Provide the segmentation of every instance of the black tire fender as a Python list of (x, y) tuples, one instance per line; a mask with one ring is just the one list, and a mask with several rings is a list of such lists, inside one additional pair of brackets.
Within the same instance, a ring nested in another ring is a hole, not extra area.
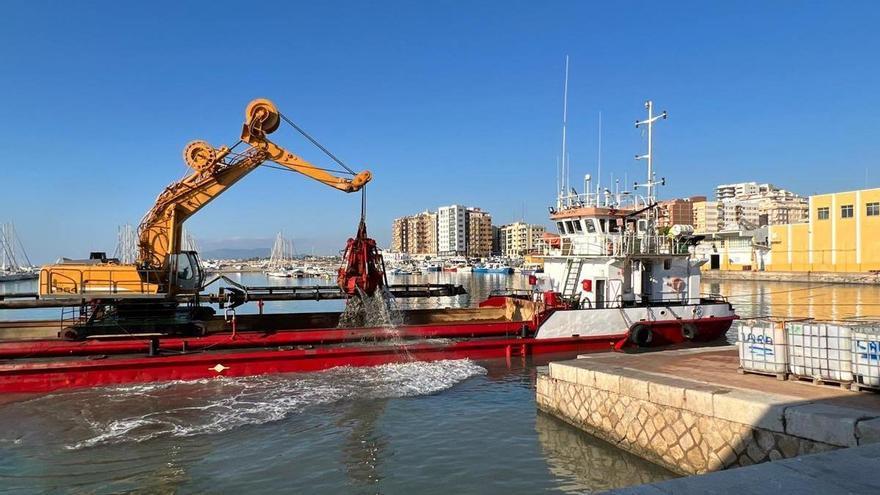
[(635, 323), (630, 329), (629, 334), (629, 338), (631, 342), (639, 347), (646, 347), (650, 345), (653, 340), (653, 330), (647, 325), (640, 323)]

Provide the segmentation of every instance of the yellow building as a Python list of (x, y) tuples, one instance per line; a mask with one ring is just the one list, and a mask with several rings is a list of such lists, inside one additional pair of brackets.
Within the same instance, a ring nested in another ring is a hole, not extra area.
[(770, 227), (769, 239), (771, 247), (770, 259), (766, 265), (767, 271), (816, 271), (839, 272), (866, 272), (880, 269), (880, 188), (810, 196), (809, 201), (809, 222), (800, 224), (776, 225)]

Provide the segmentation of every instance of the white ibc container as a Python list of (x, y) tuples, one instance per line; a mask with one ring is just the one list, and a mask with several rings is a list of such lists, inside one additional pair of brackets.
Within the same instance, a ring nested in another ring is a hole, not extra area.
[(809, 322), (790, 322), (786, 324), (787, 341), (790, 371), (796, 375), (818, 379), (846, 382), (852, 381), (852, 342), (850, 325), (826, 322), (807, 321)]
[(739, 351), (740, 365), (743, 370), (770, 373), (784, 373), (788, 371), (788, 357), (786, 345), (786, 337), (783, 322), (766, 320), (751, 320), (739, 323), (737, 347)]
[(880, 327), (875, 326), (873, 327), (854, 327), (852, 330), (852, 369), (854, 381), (861, 384), (874, 387), (880, 387)]

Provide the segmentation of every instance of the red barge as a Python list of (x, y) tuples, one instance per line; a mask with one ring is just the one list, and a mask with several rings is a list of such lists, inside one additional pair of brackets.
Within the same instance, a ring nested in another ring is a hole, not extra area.
[[(389, 311), (389, 297), (453, 297), (464, 293), (460, 286), (424, 284), (420, 286), (389, 285), (375, 241), (367, 237), (363, 214), (357, 235), (349, 241), (335, 287), (245, 287), (230, 281), (215, 294), (204, 294), (204, 275), (196, 252), (181, 250), (182, 222), (264, 161), (272, 161), (348, 193), (360, 190), (372, 177), (365, 171), (348, 180), (334, 177), (269, 141), (266, 136), (277, 129), (283, 117), (268, 100), (255, 100), (248, 108), (241, 139), (252, 147), (240, 154), (231, 147), (214, 148), (203, 142), (190, 143), (184, 155), (193, 173), (165, 189), (140, 227), (138, 262), (126, 265), (96, 252), (89, 260), (67, 260), (42, 268), (35, 301), (0, 300), (0, 308), (57, 306), (77, 308), (74, 320), (47, 322), (0, 322), (0, 392), (43, 392), (69, 388), (144, 382), (311, 371), (340, 366), (367, 366), (414, 360), (571, 357), (579, 353), (708, 341), (722, 338), (737, 317), (731, 305), (721, 297), (700, 294), (700, 262), (690, 259), (689, 250), (700, 238), (684, 225), (658, 230), (650, 145), (651, 125), (656, 119), (648, 102), (648, 161), (648, 195), (642, 199), (629, 193), (591, 192), (588, 178), (583, 195), (563, 186), (550, 215), (560, 233), (547, 239), (543, 273), (530, 276), (531, 291), (494, 295), (475, 308), (403, 310), (400, 324), (372, 326), (343, 318), (357, 313), (307, 313), (235, 315), (235, 307), (253, 301), (346, 298), (350, 309), (379, 298), (381, 307)], [(217, 303), (225, 315), (217, 316), (205, 303)]]
[[(635, 345), (627, 328), (612, 334), (541, 338), (539, 327), (555, 313), (570, 311), (565, 309), (548, 309), (524, 319), (538, 304), (514, 298), (492, 297), (481, 308), (465, 309), (415, 310), (403, 312), (407, 323), (396, 328), (335, 328), (340, 313), (316, 313), (237, 316), (236, 332), (229, 331), (229, 323), (218, 317), (209, 324), (218, 329), (203, 336), (182, 337), (166, 336), (103, 336), (76, 341), (45, 338), (0, 341), (0, 392), (44, 392), (66, 388), (100, 386), (129, 383), (322, 370), (338, 366), (366, 366), (415, 360), (514, 358), (543, 355), (561, 357)], [(735, 316), (648, 322), (655, 338), (653, 345), (682, 343), (682, 326), (696, 323), (700, 333), (692, 340), (709, 341), (724, 335)], [(3, 323), (0, 329), (7, 335), (15, 329), (50, 328), (51, 322)]]

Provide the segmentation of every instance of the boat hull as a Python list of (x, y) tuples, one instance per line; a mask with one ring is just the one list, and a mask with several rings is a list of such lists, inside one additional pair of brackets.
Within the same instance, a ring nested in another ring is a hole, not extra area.
[[(631, 334), (625, 327), (600, 334), (580, 334), (555, 337), (542, 336), (541, 329), (565, 310), (535, 311), (534, 303), (524, 298), (492, 297), (480, 308), (407, 311), (404, 315), (409, 324), (394, 328), (337, 328), (339, 313), (312, 313), (239, 316), (233, 329), (221, 317), (208, 322), (208, 335), (193, 337), (148, 336), (121, 336), (72, 341), (44, 338), (29, 340), (8, 338), (0, 343), (0, 393), (22, 393), (47, 392), (61, 389), (163, 381), (315, 371), (340, 366), (366, 366), (409, 361), (540, 357), (571, 358), (580, 353), (609, 351), (630, 346)], [(653, 346), (683, 343), (680, 320), (652, 322)], [(708, 341), (723, 336), (735, 316), (699, 322), (699, 337), (691, 340)]]
[(89, 359), (68, 360), (38, 364), (25, 363), (0, 367), (0, 393), (48, 392), (62, 389), (174, 380), (190, 380), (220, 377), (234, 377), (281, 373), (317, 371), (339, 366), (371, 366), (400, 362), (457, 359), (523, 358), (528, 356), (553, 354), (562, 357), (572, 357), (580, 353), (610, 350), (616, 339), (590, 337), (558, 339), (506, 338), (477, 339), (448, 343), (422, 343), (405, 346), (389, 345), (302, 349), (283, 349), (217, 352), (149, 357), (109, 357), (97, 360)]

